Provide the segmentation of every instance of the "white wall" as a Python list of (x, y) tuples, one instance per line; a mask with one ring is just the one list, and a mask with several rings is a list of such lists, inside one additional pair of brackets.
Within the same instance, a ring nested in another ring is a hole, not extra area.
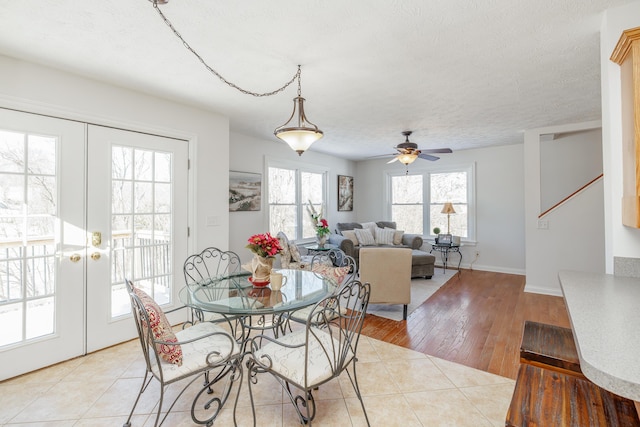
[[(525, 131), (525, 189), (526, 271), (526, 282), (525, 291), (557, 295), (562, 295), (557, 276), (559, 270), (576, 270), (600, 273), (604, 272), (604, 208), (603, 204), (604, 190), (603, 181), (599, 181), (586, 189), (541, 219), (548, 223), (548, 229), (538, 228), (538, 215), (542, 213), (540, 191), (541, 176), (540, 135), (553, 133), (581, 132), (600, 128), (600, 121), (595, 121)], [(577, 152), (575, 161), (590, 162), (578, 156), (589, 153)]]
[[(355, 163), (350, 161), (312, 151), (308, 151), (299, 156), (284, 143), (277, 140), (263, 140), (232, 132), (230, 136), (230, 170), (262, 174), (262, 206), (260, 211), (242, 212), (231, 212), (229, 220), (230, 227), (229, 240), (229, 249), (239, 254), (243, 262), (248, 261), (252, 255), (250, 251), (245, 248), (247, 239), (254, 234), (268, 232), (268, 224), (267, 215), (268, 203), (266, 189), (266, 159), (285, 161), (322, 168), (328, 170), (328, 191), (327, 208), (323, 215), (329, 223), (330, 228), (334, 231), (336, 222), (349, 222), (355, 217), (356, 201), (353, 212), (337, 212), (337, 175), (355, 176)], [(354, 186), (358, 184), (358, 179), (354, 177)], [(322, 139), (315, 143), (322, 144)]]
[[(475, 162), (476, 187), (477, 241), (476, 245), (467, 243), (462, 249), (463, 255), (463, 266), (468, 268), (472, 261), (474, 269), (520, 274), (525, 273), (524, 217), (524, 203), (523, 144), (505, 146), (461, 151), (443, 155), (436, 163), (419, 160), (408, 167), (413, 171), (455, 165), (468, 165)], [(388, 220), (384, 203), (385, 171), (405, 169), (403, 165), (396, 163), (387, 165), (385, 159), (358, 162), (355, 189), (356, 220), (362, 221)], [(480, 256), (474, 261), (476, 251), (480, 251)]]
[[(0, 106), (128, 129), (155, 133), (189, 140), (192, 151), (192, 166), (197, 172), (191, 183), (192, 200), (195, 200), (195, 212), (189, 212), (192, 235), (190, 250), (199, 249), (211, 245), (226, 248), (228, 244), (228, 190), (229, 120), (221, 115), (95, 81), (57, 70), (3, 56), (0, 56)], [(205, 226), (207, 216), (217, 216), (220, 226), (214, 228)]]
[(601, 31), (602, 116), (605, 201), (605, 257), (607, 273), (613, 274), (613, 257), (621, 257), (640, 258), (640, 229), (622, 226), (621, 202), (623, 193), (622, 174), (622, 139), (620, 66), (610, 60), (611, 54), (620, 37), (622, 31), (640, 26), (640, 1), (623, 6), (607, 10), (603, 19)]
[(602, 154), (602, 136), (601, 127), (593, 130), (563, 134), (554, 134), (554, 139), (541, 138), (540, 150), (541, 164), (541, 198), (540, 206), (541, 212), (548, 210), (579, 188), (602, 174), (603, 165)]

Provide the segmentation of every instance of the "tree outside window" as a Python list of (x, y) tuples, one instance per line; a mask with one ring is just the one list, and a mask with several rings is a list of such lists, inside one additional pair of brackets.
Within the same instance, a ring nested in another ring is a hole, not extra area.
[(447, 233), (447, 215), (441, 212), (446, 202), (451, 202), (456, 212), (449, 217), (451, 234), (467, 239), (474, 238), (471, 228), (473, 212), (469, 208), (471, 202), (473, 183), (473, 167), (469, 167), (431, 172), (427, 171), (410, 175), (390, 175), (390, 201), (391, 219), (397, 223), (397, 227), (408, 233), (414, 233), (426, 235), (433, 235), (433, 228), (438, 227), (441, 233)]
[(325, 202), (325, 172), (306, 171), (292, 168), (269, 166), (268, 171), (269, 228), (270, 233), (274, 235), (281, 231), (285, 233), (292, 240), (310, 238), (315, 237), (315, 231), (311, 220), (306, 213), (306, 207), (310, 201), (316, 210), (324, 212)]

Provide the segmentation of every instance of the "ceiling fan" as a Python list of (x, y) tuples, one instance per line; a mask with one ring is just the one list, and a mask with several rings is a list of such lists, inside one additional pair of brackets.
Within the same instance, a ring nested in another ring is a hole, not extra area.
[(417, 144), (409, 141), (409, 137), (412, 133), (412, 131), (403, 131), (402, 133), (405, 137), (405, 141), (394, 147), (398, 152), (393, 159), (386, 163), (398, 161), (406, 165), (410, 164), (418, 158), (434, 161), (440, 158), (427, 153), (435, 154), (444, 153), (452, 153), (452, 150), (448, 148), (432, 149), (419, 149)]

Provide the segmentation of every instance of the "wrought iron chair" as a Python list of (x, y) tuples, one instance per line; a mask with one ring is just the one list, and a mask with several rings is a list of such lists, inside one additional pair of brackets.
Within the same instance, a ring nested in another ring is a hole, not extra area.
[[(301, 423), (311, 425), (316, 413), (316, 408), (312, 390), (346, 372), (360, 402), (368, 425), (369, 421), (358, 384), (356, 372), (357, 348), (370, 294), (370, 285), (354, 280), (342, 286), (338, 292), (317, 303), (310, 312), (304, 328), (297, 330), (278, 339), (264, 335), (256, 336), (249, 341), (247, 368), (249, 372), (248, 381), (253, 415), (255, 427), (255, 410), (251, 385), (257, 383), (259, 374), (269, 373), (279, 382), (290, 399), (299, 417)], [(353, 374), (347, 368), (351, 366)]]
[[(341, 249), (332, 249), (330, 250), (313, 256), (311, 264), (311, 270), (315, 273), (328, 278), (333, 281), (336, 286), (336, 293), (342, 284), (348, 283), (355, 278), (357, 267), (354, 258), (345, 254)], [(308, 316), (314, 307), (308, 307), (292, 312), (288, 316), (289, 320), (301, 323), (306, 323)]]
[[(241, 273), (241, 264), (240, 257), (235, 253), (231, 251), (223, 251), (214, 247), (208, 247), (198, 254), (191, 255), (184, 261), (183, 269), (186, 286), (206, 286), (211, 284), (218, 277), (225, 277)], [(201, 310), (195, 308), (191, 308), (190, 313), (190, 317), (185, 324), (193, 324), (204, 321), (215, 322), (227, 322), (232, 331), (236, 331), (237, 323), (235, 318), (213, 313), (206, 313)], [(221, 288), (211, 287), (213, 293)]]
[[(174, 334), (164, 313), (151, 297), (136, 287), (127, 279), (126, 284), (130, 297), (133, 315), (146, 364), (146, 372), (140, 389), (124, 427), (131, 427), (131, 419), (140, 398), (154, 378), (160, 383), (160, 396), (154, 425), (158, 426), (163, 423), (177, 401), (191, 384), (199, 378), (204, 378), (204, 386), (195, 396), (191, 409), (191, 415), (194, 422), (210, 426), (229, 397), (234, 382), (242, 377), (241, 350), (234, 338), (217, 325), (209, 322), (199, 323)], [(193, 376), (177, 395), (161, 420), (166, 386)], [(208, 396), (214, 392), (210, 386), (219, 381), (222, 385), (219, 397)], [(203, 411), (212, 411), (211, 415), (201, 419)]]

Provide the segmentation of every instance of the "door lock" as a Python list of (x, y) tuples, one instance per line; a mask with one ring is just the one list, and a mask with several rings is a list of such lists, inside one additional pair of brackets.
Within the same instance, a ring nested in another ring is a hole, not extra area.
[(101, 246), (102, 240), (101, 232), (100, 232), (97, 231), (92, 233), (92, 246), (97, 247)]
[(70, 261), (76, 263), (79, 261), (80, 261), (81, 257), (79, 254), (72, 254), (70, 257)]
[(95, 252), (90, 255), (90, 256), (92, 260), (96, 261), (100, 259), (101, 258), (101, 254), (99, 252)]

